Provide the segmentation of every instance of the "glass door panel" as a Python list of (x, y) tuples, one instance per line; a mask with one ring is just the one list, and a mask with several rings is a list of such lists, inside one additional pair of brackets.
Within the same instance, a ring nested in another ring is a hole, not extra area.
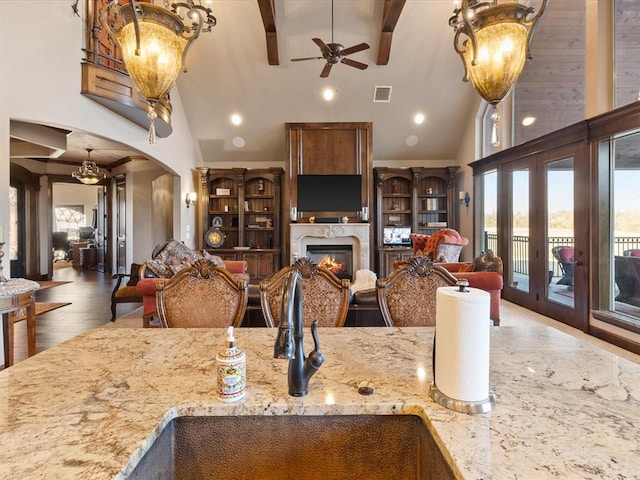
[(529, 266), (529, 238), (530, 234), (529, 217), (529, 197), (530, 193), (529, 180), (530, 176), (529, 169), (514, 170), (511, 174), (511, 239), (509, 263), (509, 285), (516, 290), (527, 293), (529, 292), (530, 285)]
[(483, 207), (482, 214), (482, 231), (483, 233), (481, 247), (482, 251), (492, 250), (497, 256), (501, 255), (498, 248), (498, 235), (497, 222), (498, 218), (497, 203), (497, 171), (492, 171), (482, 175), (482, 202)]
[(640, 327), (640, 195), (639, 191), (640, 179), (640, 162), (637, 155), (640, 150), (640, 132), (613, 140), (613, 174), (610, 198), (612, 208), (610, 232), (611, 251), (609, 260), (613, 266), (610, 283), (613, 289), (611, 296), (611, 310), (623, 315), (623, 320)]
[(574, 235), (574, 158), (566, 158), (545, 163), (546, 175), (547, 196), (546, 207), (547, 211), (546, 220), (546, 246), (544, 250), (548, 267), (548, 282), (546, 290), (546, 298), (550, 301), (574, 308), (575, 304), (574, 295), (574, 265), (575, 257), (574, 250), (575, 246)]
[(536, 160), (538, 165), (537, 170), (536, 191), (541, 193), (540, 198), (536, 200), (540, 214), (535, 222), (541, 225), (540, 231), (535, 240), (536, 283), (537, 287), (535, 294), (539, 312), (576, 328), (585, 329), (587, 324), (587, 316), (590, 293), (588, 289), (588, 253), (589, 229), (588, 214), (591, 200), (588, 194), (590, 179), (585, 145), (574, 145), (539, 155)]

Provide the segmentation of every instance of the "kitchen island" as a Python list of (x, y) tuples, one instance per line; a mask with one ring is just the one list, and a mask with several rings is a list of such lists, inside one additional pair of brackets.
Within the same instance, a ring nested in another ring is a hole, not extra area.
[[(297, 399), (287, 395), (287, 361), (272, 358), (275, 329), (236, 329), (237, 345), (247, 353), (247, 399), (226, 405), (215, 398), (215, 356), (224, 344), (225, 330), (210, 330), (97, 328), (0, 372), (0, 479), (124, 479), (167, 423), (176, 416), (413, 414), (422, 417), (457, 477), (467, 479), (640, 479), (640, 365), (549, 327), (497, 327), (491, 329), (491, 387), (496, 397), (496, 408), (488, 414), (468, 415), (450, 411), (432, 401), (428, 395), (432, 374), (433, 328), (378, 328), (320, 329), (320, 343), (327, 360), (310, 382), (309, 395)], [(374, 394), (365, 396), (357, 392), (360, 386), (371, 386)], [(311, 336), (307, 329), (305, 343), (311, 349)]]

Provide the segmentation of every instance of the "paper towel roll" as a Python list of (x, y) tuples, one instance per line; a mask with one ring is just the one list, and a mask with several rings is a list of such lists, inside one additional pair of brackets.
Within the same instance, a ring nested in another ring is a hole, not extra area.
[(436, 311), (435, 366), (435, 384), (442, 394), (456, 400), (468, 402), (477, 402), (485, 400), (489, 397), (489, 360), (490, 338), (490, 296), (487, 291), (469, 287), (465, 292), (460, 292), (458, 287), (439, 287), (436, 293)]

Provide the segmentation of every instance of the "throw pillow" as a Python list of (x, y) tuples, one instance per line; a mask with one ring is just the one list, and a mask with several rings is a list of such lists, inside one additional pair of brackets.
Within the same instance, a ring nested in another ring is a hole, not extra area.
[(212, 255), (205, 251), (196, 251), (191, 249), (181, 242), (174, 240), (168, 241), (152, 260), (147, 261), (147, 266), (157, 277), (170, 278), (176, 273), (184, 268), (192, 265), (198, 260), (203, 258), (209, 260), (217, 266), (225, 266), (223, 261), (219, 256)]
[(574, 248), (572, 247), (564, 247), (558, 249), (558, 256), (561, 262), (569, 263), (574, 261)]

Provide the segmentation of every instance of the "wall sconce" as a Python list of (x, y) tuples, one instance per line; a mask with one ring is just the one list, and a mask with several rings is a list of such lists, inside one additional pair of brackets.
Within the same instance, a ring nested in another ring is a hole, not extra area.
[(196, 199), (196, 194), (192, 192), (187, 192), (185, 195), (185, 199), (186, 207), (189, 208), (195, 205)]
[(468, 192), (460, 191), (459, 194), (459, 199), (461, 204), (464, 204), (468, 209), (470, 202), (470, 196)]

